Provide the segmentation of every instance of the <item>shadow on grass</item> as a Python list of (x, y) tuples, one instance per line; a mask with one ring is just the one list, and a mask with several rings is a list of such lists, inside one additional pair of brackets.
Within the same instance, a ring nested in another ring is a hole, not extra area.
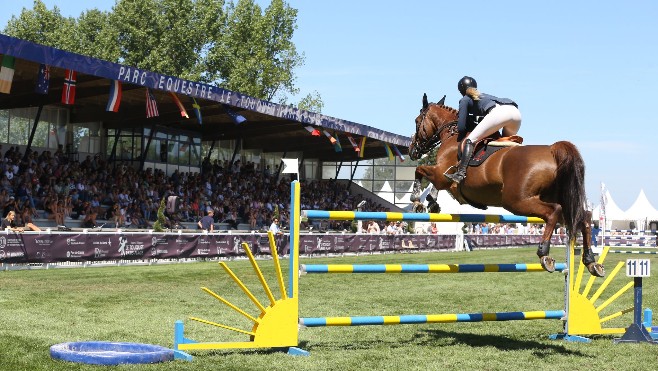
[(504, 351), (513, 351), (518, 350), (531, 351), (533, 355), (540, 358), (555, 354), (590, 357), (590, 355), (582, 352), (569, 349), (562, 345), (556, 341), (554, 343), (531, 340), (520, 340), (505, 336), (495, 335), (488, 335), (468, 333), (445, 331), (437, 329), (422, 330), (423, 335), (418, 335), (412, 342), (419, 345), (434, 345), (438, 346), (455, 345), (464, 345), (472, 347), (494, 347), (499, 350)]
[(347, 343), (328, 340), (319, 342), (301, 342), (299, 347), (308, 351), (339, 350), (339, 351), (362, 350), (385, 347), (393, 349), (402, 348), (412, 345), (426, 347), (442, 347), (463, 345), (470, 347), (494, 347), (501, 351), (529, 351), (538, 358), (544, 358), (553, 355), (562, 355), (584, 357), (591, 357), (591, 355), (577, 350), (569, 349), (557, 341), (548, 341), (544, 342), (532, 340), (521, 340), (499, 335), (488, 335), (457, 332), (429, 329), (418, 332), (408, 341), (400, 341), (400, 339), (378, 339), (374, 341), (365, 340), (356, 342)]

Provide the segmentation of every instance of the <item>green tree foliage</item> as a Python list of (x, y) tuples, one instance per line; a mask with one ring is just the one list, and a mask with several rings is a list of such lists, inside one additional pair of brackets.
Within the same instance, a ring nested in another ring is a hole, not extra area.
[[(70, 51), (161, 73), (207, 83), (243, 93), (257, 98), (285, 103), (288, 95), (295, 95), (299, 91), (294, 85), (296, 68), (302, 65), (304, 58), (297, 51), (292, 39), (296, 27), (297, 11), (282, 0), (273, 0), (264, 10), (253, 0), (224, 1), (216, 0), (117, 0), (111, 11), (105, 12), (94, 9), (83, 11), (78, 18), (64, 18), (56, 5), (50, 11), (41, 0), (34, 0), (33, 9), (23, 9), (20, 15), (12, 17), (2, 32), (8, 35)], [(302, 98), (303, 105), (317, 110), (323, 106), (319, 93)]]
[(324, 106), (324, 104), (319, 93), (316, 91), (308, 94), (303, 98), (300, 101), (297, 108), (317, 113), (321, 113)]

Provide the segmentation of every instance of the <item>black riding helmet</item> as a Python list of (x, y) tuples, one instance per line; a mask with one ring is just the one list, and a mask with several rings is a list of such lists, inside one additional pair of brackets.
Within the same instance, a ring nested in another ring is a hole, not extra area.
[(470, 87), (477, 88), (477, 83), (475, 79), (466, 75), (459, 80), (458, 85), (458, 89), (460, 93), (461, 93), (463, 97), (466, 93), (466, 90)]

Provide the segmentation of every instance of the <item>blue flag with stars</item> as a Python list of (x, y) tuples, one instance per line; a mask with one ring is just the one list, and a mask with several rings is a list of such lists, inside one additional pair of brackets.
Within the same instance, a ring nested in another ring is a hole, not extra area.
[(44, 64), (40, 64), (38, 73), (37, 84), (35, 90), (36, 93), (41, 94), (48, 94), (49, 89), (50, 77), (50, 66)]

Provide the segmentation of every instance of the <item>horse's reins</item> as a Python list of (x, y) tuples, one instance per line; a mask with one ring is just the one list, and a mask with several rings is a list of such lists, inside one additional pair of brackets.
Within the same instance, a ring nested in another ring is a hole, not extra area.
[[(451, 121), (439, 127), (431, 137), (425, 140), (423, 144), (418, 146), (419, 154), (424, 154), (428, 152), (437, 145), (441, 143), (440, 136), (442, 131), (451, 126), (456, 126), (457, 120)], [(420, 123), (418, 128), (424, 127), (425, 118), (429, 110), (429, 106), (424, 112)], [(456, 133), (453, 128), (453, 135)], [(418, 129), (417, 132), (418, 135)]]

